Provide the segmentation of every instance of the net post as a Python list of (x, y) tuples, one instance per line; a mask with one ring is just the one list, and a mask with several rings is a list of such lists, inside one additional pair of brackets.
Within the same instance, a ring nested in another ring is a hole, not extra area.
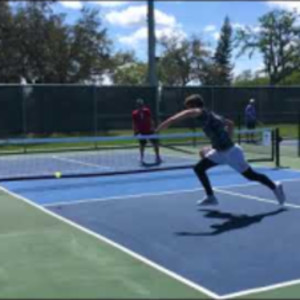
[(241, 144), (241, 136), (240, 132), (241, 128), (241, 116), (242, 115), (238, 114), (238, 144)]
[(298, 157), (300, 157), (300, 109), (299, 107), (298, 114)]
[(275, 147), (274, 151), (275, 157), (275, 164), (277, 168), (280, 168), (280, 145), (281, 139), (280, 135), (279, 128), (275, 128), (274, 133), (274, 141)]

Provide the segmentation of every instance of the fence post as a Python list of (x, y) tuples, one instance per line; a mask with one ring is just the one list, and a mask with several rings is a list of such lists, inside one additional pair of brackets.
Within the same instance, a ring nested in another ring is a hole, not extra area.
[(214, 110), (215, 110), (214, 95), (214, 88), (212, 85), (211, 90), (211, 107), (212, 105), (211, 109)]
[[(26, 82), (22, 82), (21, 85), (22, 104), (22, 125), (23, 135), (25, 139), (27, 134), (28, 129), (27, 124), (27, 112), (26, 108), (27, 100), (31, 95), (33, 88), (33, 86), (31, 85), (27, 85), (27, 83)], [(26, 153), (27, 151), (26, 143), (24, 143), (24, 145), (23, 152)]]
[[(98, 113), (97, 98), (96, 94), (97, 90), (96, 89), (96, 85), (95, 83), (92, 87), (92, 94), (93, 100), (94, 114), (93, 118), (94, 122), (93, 121), (94, 136), (97, 137), (98, 131)], [(95, 149), (97, 149), (97, 143), (95, 140)]]
[(238, 114), (238, 144), (241, 144), (241, 136), (240, 132), (241, 128), (241, 116), (242, 115)]
[(29, 95), (31, 91), (29, 87), (25, 87), (27, 86), (24, 84), (21, 85), (22, 104), (22, 129), (24, 136), (25, 137), (26, 137), (27, 129), (27, 123), (26, 106), (26, 100)]
[(276, 128), (275, 131), (275, 163), (277, 168), (281, 167), (280, 166), (280, 145), (281, 139), (280, 135), (279, 128)]
[(298, 157), (300, 157), (300, 109), (299, 107), (298, 114)]

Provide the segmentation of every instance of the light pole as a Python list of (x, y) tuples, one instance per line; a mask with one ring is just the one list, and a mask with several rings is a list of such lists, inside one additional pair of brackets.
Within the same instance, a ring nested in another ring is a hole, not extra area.
[(154, 5), (154, 0), (147, 0), (148, 7), (147, 11), (148, 29), (148, 84), (151, 86), (156, 87), (157, 85), (156, 62), (155, 55), (156, 44), (155, 29)]
[(159, 90), (157, 74), (156, 59), (156, 46), (155, 27), (154, 4), (154, 0), (147, 0), (147, 13), (148, 35), (148, 75), (147, 82), (150, 87), (154, 88), (155, 111), (155, 121), (157, 125), (159, 121)]

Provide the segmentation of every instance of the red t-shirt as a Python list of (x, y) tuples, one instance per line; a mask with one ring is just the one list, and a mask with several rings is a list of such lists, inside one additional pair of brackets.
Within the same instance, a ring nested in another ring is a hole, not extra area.
[(143, 134), (148, 134), (152, 132), (152, 124), (151, 120), (152, 118), (150, 109), (146, 107), (142, 107), (141, 109), (137, 109), (132, 112), (133, 127), (134, 127), (135, 132)]

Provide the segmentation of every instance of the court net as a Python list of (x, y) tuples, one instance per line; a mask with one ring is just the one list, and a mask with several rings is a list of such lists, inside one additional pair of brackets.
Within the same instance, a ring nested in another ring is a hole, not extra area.
[[(41, 138), (8, 139), (0, 141), (0, 181), (42, 179), (93, 176), (103, 176), (177, 169), (192, 168), (199, 160), (199, 148), (211, 145), (202, 132), (180, 133), (138, 136), (90, 137)], [(257, 130), (242, 130), (234, 132), (234, 141), (241, 145), (249, 162), (269, 161), (278, 164), (279, 154), (279, 149), (274, 129), (265, 128)], [(155, 154), (150, 139), (157, 139), (159, 143), (162, 162), (157, 164)], [(148, 140), (145, 152), (144, 164), (139, 161), (139, 140)]]

